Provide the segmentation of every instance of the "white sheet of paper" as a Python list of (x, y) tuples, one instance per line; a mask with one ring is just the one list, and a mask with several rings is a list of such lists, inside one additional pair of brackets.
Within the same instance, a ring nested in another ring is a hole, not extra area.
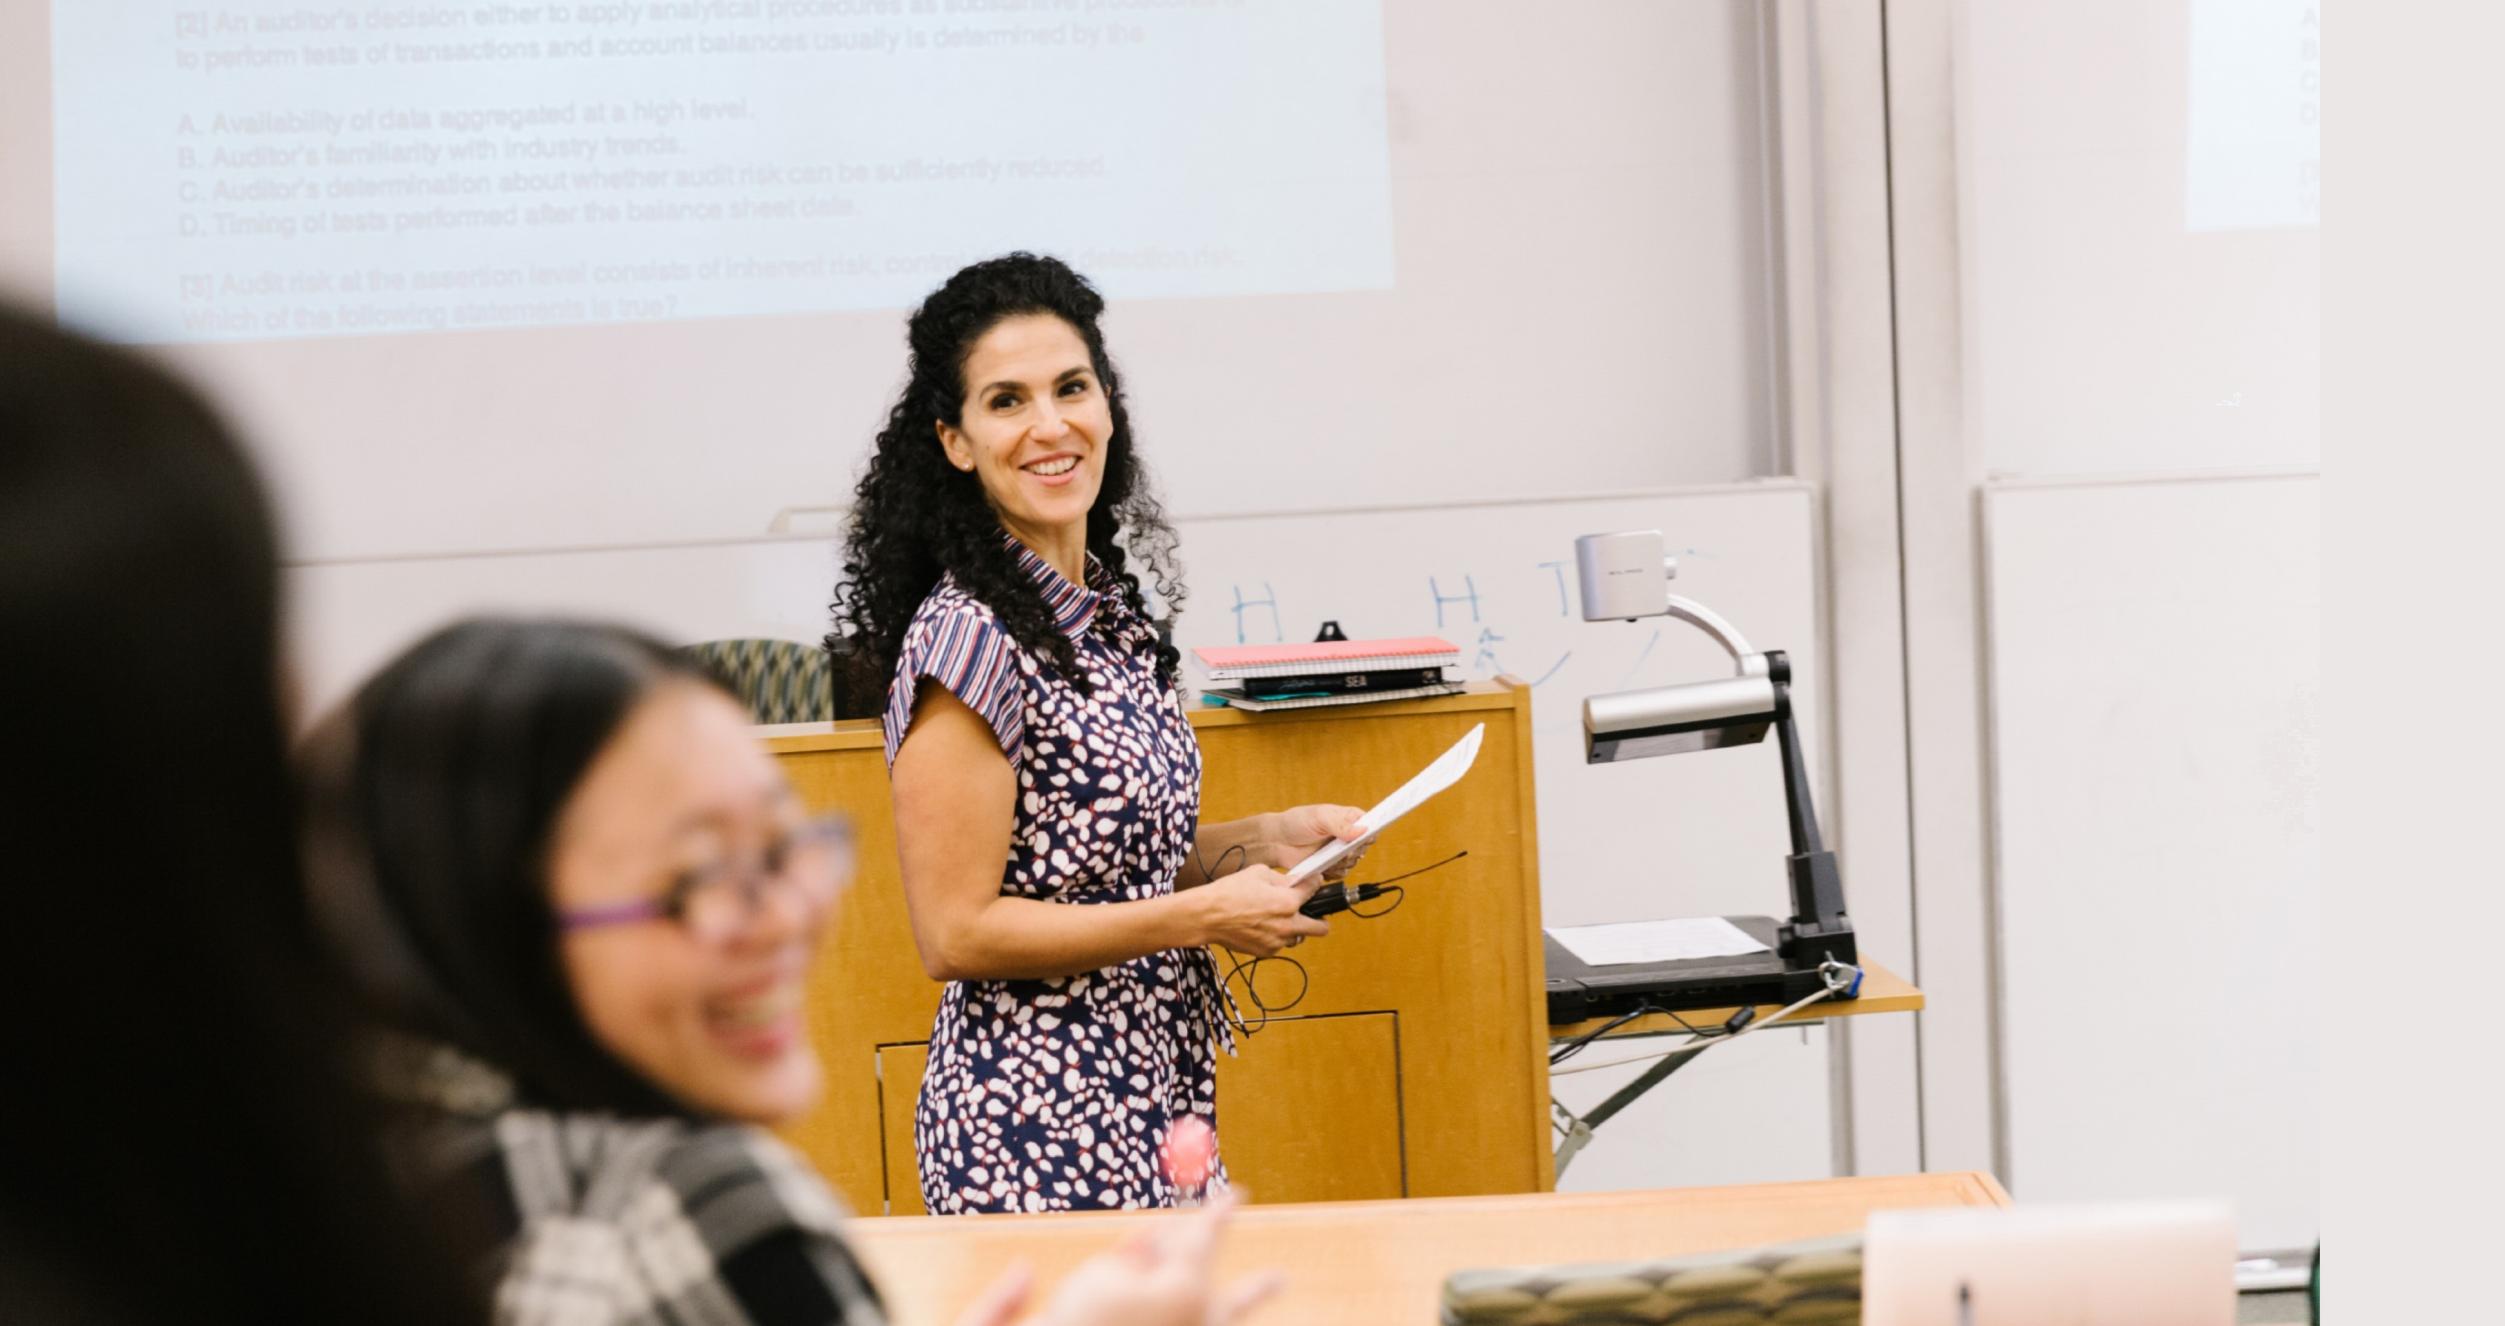
[[(1477, 724), (1460, 740), (1405, 784), (1362, 815), (1359, 822), (1367, 831), (1357, 842), (1369, 841), (1394, 821), (1457, 781), (1473, 764), (1483, 738), (1484, 724)], [(1289, 883), (1300, 881), (1322, 869), (1357, 843), (1335, 839), (1285, 873)]]
[(1767, 947), (1720, 916), (1568, 927), (1549, 931), (1582, 961), (1593, 966), (1619, 965), (1750, 954), (1767, 951)]

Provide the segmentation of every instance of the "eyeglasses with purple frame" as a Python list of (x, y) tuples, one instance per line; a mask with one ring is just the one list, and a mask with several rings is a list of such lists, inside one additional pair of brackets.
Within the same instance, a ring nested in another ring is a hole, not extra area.
[[(726, 886), (737, 885), (738, 922), (753, 918), (763, 903), (767, 884), (816, 885), (830, 899), (852, 870), (853, 832), (850, 820), (839, 812), (809, 818), (768, 845), (760, 860), (744, 871), (725, 862), (681, 871), (659, 897), (560, 911), (556, 916), (559, 932), (570, 933), (659, 919), (671, 920), (712, 937), (716, 928), (691, 925), (689, 918), (702, 898), (735, 896), (719, 892)], [(793, 871), (806, 862), (821, 879), (794, 879)], [(807, 861), (813, 851), (825, 853), (822, 861)]]

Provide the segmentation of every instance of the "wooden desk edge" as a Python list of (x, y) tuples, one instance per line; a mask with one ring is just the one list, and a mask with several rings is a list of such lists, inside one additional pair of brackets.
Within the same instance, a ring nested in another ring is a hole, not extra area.
[[(1719, 1201), (1742, 1195), (1793, 1196), (1845, 1189), (1864, 1183), (1939, 1183), (1957, 1192), (1963, 1205), (1999, 1207), (2013, 1206), (2012, 1198), (1992, 1174), (1982, 1171), (1942, 1171), (1690, 1188), (1641, 1189), (1599, 1192), (1500, 1194), (1248, 1205), (1240, 1208), (1233, 1219), (1271, 1225), (1350, 1225), (1429, 1210), (1450, 1212), (1567, 1205), (1579, 1210), (1644, 1209), (1668, 1200), (1700, 1197)], [(1069, 1230), (1078, 1222), (1139, 1222), (1171, 1213), (1137, 1210), (962, 1216), (855, 1216), (849, 1227), (874, 1229), (878, 1240), (949, 1238), (969, 1233), (1012, 1234), (1027, 1230)]]
[[(1927, 1005), (1923, 992), (1873, 959), (1864, 958), (1860, 964), (1865, 972), (1863, 995), (1852, 1001), (1827, 1001), (1810, 1006), (1786, 1021), (1786, 1025), (1801, 1025), (1831, 1017), (1917, 1011)], [(1611, 1032), (1608, 1038), (1673, 1033), (1683, 1030), (1677, 1018), (1655, 1014), (1636, 1019)], [(1550, 1024), (1551, 1040), (1564, 1040), (1590, 1034), (1607, 1025), (1608, 1019), (1596, 1018), (1570, 1024)], [(1739, 1010), (1735, 1007), (1679, 1011), (1679, 1017), (1698, 1027), (1721, 1023)], [(1755, 1007), (1759, 1018), (1769, 1017), (1783, 1006), (1768, 1004)]]
[[(1281, 1309), (1299, 1314), (1282, 1320), (1331, 1324), (1433, 1319), (1431, 1306), (1442, 1278), (1460, 1268), (1663, 1255), (1696, 1255), (1859, 1231), (1872, 1212), (1925, 1207), (2006, 1207), (2009, 1196), (1990, 1175), (1974, 1171), (1614, 1193), (1542, 1193), (1246, 1206), (1238, 1213), (1221, 1258), (1238, 1271), (1283, 1266), (1306, 1285), (1291, 1283)], [(865, 1266), (890, 1292), (896, 1320), (922, 1326), (943, 1321), (1004, 1266), (1021, 1261), (1056, 1276), (1084, 1258), (1174, 1217), (1168, 1212), (1129, 1211), (1047, 1215), (905, 1216), (852, 1220), (846, 1235)], [(1606, 1254), (1590, 1252), (1576, 1229), (1638, 1231), (1636, 1245), (1660, 1244), (1648, 1253), (1625, 1244)]]
[(784, 754), (820, 750), (836, 750), (883, 747), (882, 721), (874, 719), (854, 719), (842, 721), (757, 725), (751, 729), (773, 754)]

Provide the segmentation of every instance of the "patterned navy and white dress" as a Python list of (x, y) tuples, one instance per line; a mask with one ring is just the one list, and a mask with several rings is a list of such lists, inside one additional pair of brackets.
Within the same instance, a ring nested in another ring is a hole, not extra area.
[[(928, 1210), (946, 1214), (1172, 1206), (1177, 1196), (1157, 1161), (1171, 1122), (1193, 1112), (1215, 1127), (1214, 1048), (1232, 1048), (1224, 991), (1206, 948), (1148, 954), (1105, 969), (1049, 980), (953, 980), (942, 993), (915, 1115), (919, 1179)], [(987, 721), (1015, 771), (1018, 803), (1001, 893), (1075, 907), (1167, 896), (1193, 847), (1199, 812), (1200, 754), (1177, 692), (1154, 676), (1154, 629), (1126, 604), (1118, 583), (1091, 557), (1084, 588), (1012, 540), (1019, 566), (1035, 581), (1094, 689), (1086, 695), (1011, 637), (990, 607), (945, 576), (908, 625), (883, 721), (890, 767), (911, 718), (920, 677), (932, 678)]]

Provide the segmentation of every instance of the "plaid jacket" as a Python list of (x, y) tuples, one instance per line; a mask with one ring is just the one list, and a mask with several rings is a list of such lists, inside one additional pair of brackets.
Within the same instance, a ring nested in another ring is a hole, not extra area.
[(493, 1273), (494, 1320), (502, 1326), (825, 1326), (884, 1326), (880, 1301), (840, 1237), (843, 1207), (818, 1176), (774, 1137), (750, 1126), (551, 1112), (515, 1107), (494, 1071), (445, 1051), (434, 1060), (430, 1118), (404, 1136), (402, 1158), (418, 1186), (442, 1194), (448, 1186), (481, 1197), (502, 1249)]

